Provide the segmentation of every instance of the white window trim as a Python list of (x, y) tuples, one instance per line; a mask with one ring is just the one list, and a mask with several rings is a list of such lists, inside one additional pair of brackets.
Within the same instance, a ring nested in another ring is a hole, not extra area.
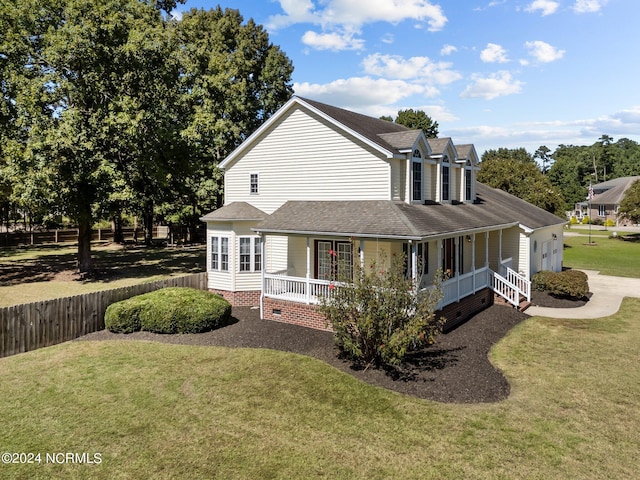
[[(258, 195), (260, 191), (260, 174), (255, 172), (248, 174), (250, 175), (250, 179), (249, 184), (250, 184), (249, 193), (251, 195)], [(254, 193), (253, 189), (254, 181), (253, 183), (253, 179), (254, 175), (256, 180), (255, 184), (255, 188), (256, 190)]]
[[(451, 164), (448, 158), (444, 157), (441, 164), (440, 179), (439, 178), (440, 186), (440, 197), (441, 202), (451, 202), (451, 197), (452, 171)], [(444, 174), (445, 168), (448, 168), (447, 175), (447, 187), (446, 194), (447, 198), (445, 198), (445, 189)]]
[[(237, 246), (238, 250), (237, 261), (237, 272), (241, 274), (254, 273), (261, 272), (263, 259), (261, 257), (258, 269), (256, 266), (256, 256), (262, 256), (262, 252), (261, 245), (258, 243), (258, 251), (256, 251), (256, 243), (260, 241), (262, 240), (260, 236), (245, 236), (237, 236)], [(249, 246), (250, 251), (249, 253), (250, 259), (249, 270), (242, 270), (241, 267), (242, 257), (246, 255), (241, 253), (240, 245), (243, 239), (250, 239)]]
[[(214, 235), (210, 235), (210, 246), (211, 244), (209, 255), (209, 271), (222, 272), (229, 272), (230, 254), (230, 237), (226, 236)], [(223, 264), (222, 251), (222, 241), (223, 239), (227, 240), (226, 266), (226, 269), (222, 268)], [(217, 266), (215, 269), (213, 266), (213, 256), (215, 253), (217, 256)], [(217, 239), (217, 248), (215, 252), (213, 250), (213, 238)]]
[[(424, 171), (425, 169), (422, 160), (415, 157), (413, 157), (411, 163), (411, 201), (417, 203), (422, 203), (425, 197), (424, 192)], [(415, 181), (414, 174), (414, 164), (420, 164), (420, 199), (415, 198), (414, 193), (414, 185)]]

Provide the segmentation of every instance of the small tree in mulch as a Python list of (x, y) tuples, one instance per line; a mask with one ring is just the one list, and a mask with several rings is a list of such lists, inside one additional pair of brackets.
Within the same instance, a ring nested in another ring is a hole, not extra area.
[(442, 296), (439, 280), (442, 274), (436, 274), (436, 282), (433, 288), (420, 290), (419, 282), (406, 277), (405, 255), (392, 256), (390, 263), (383, 253), (381, 260), (372, 262), (363, 269), (357, 261), (353, 269), (353, 279), (330, 287), (331, 294), (322, 301), (320, 309), (333, 328), (336, 343), (341, 352), (356, 364), (366, 369), (371, 366), (382, 367), (397, 367), (402, 363), (407, 354), (435, 342), (437, 334), (441, 332), (445, 319), (435, 317), (436, 307)]

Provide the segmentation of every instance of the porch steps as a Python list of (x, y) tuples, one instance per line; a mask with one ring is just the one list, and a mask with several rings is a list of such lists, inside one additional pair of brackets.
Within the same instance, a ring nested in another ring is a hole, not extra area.
[(520, 296), (520, 302), (517, 308), (509, 302), (504, 298), (496, 293), (494, 293), (494, 305), (503, 305), (515, 308), (519, 311), (524, 311), (531, 306), (531, 302), (527, 301), (525, 296)]

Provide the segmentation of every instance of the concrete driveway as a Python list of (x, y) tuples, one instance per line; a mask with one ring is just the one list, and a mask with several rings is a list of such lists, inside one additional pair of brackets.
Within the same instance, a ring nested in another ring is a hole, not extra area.
[(589, 289), (593, 294), (590, 300), (584, 306), (576, 308), (552, 308), (532, 306), (526, 310), (526, 314), (557, 318), (592, 319), (608, 316), (617, 312), (624, 297), (635, 297), (640, 298), (640, 278), (630, 278), (600, 275), (598, 271), (582, 270), (588, 275)]

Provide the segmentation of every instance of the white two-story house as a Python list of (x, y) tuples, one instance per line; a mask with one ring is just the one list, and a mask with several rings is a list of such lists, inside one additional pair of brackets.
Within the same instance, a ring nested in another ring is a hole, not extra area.
[(530, 296), (529, 278), (540, 269), (559, 271), (562, 266), (562, 237), (564, 220), (515, 197), (476, 182), (479, 160), (473, 145), (455, 145), (450, 138), (426, 139), (424, 132), (295, 96), (222, 162), (224, 173), (224, 206), (202, 218), (207, 224), (208, 288), (223, 295), (235, 306), (260, 306), (262, 318), (326, 329), (326, 324), (316, 308), (320, 298), (328, 293), (333, 281), (351, 275), (355, 261), (367, 265), (386, 251), (386, 257), (403, 252), (408, 258), (408, 272), (428, 288), (439, 268), (448, 274), (442, 285), (444, 297), (440, 305), (450, 327), (493, 303), (495, 292), (517, 306)]

